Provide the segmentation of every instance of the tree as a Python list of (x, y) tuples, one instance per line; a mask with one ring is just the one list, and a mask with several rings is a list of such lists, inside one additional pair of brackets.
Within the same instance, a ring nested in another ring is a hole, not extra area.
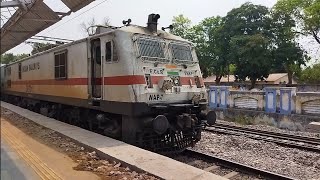
[[(83, 22), (80, 24), (81, 28), (86, 34), (91, 35), (95, 34), (96, 30), (96, 29), (95, 25), (96, 26), (98, 25), (94, 17), (92, 17), (92, 19), (86, 23), (84, 22)], [(110, 26), (110, 19), (107, 17), (105, 17), (100, 25), (105, 26)]]
[(31, 52), (32, 55), (37, 53), (45, 51), (54, 47), (58, 46), (58, 44), (47, 43), (43, 43), (37, 42), (32, 44), (32, 48), (33, 48)]
[(232, 63), (236, 66), (235, 77), (239, 80), (244, 80), (248, 77), (251, 81), (251, 87), (252, 89), (258, 79), (262, 80), (268, 76), (272, 66), (272, 43), (273, 35), (271, 31), (271, 22), (270, 13), (267, 7), (246, 3), (239, 7), (230, 11), (225, 18), (225, 24), (223, 27), (223, 31), (225, 32), (224, 39), (227, 42), (226, 47), (231, 47), (228, 51), (229, 56), (228, 56)]
[(27, 57), (30, 55), (28, 54), (19, 54), (15, 55), (12, 53), (8, 53), (1, 55), (1, 64), (8, 64), (12, 62), (14, 62)]
[(320, 84), (320, 63), (317, 63), (319, 64), (315, 64), (313, 67), (309, 67), (302, 71), (300, 81), (306, 83)]
[(278, 45), (277, 49), (274, 52), (275, 63), (273, 64), (277, 64), (279, 66), (283, 66), (284, 70), (288, 73), (288, 77), (289, 81), (288, 84), (292, 84), (292, 81), (294, 73), (298, 74), (301, 70), (301, 65), (305, 65), (305, 62), (309, 59), (305, 52), (297, 43), (287, 42), (288, 43), (283, 43)]
[(251, 88), (254, 88), (257, 80), (263, 80), (268, 77), (271, 68), (270, 63), (271, 55), (271, 51), (269, 50), (269, 46), (270, 42), (267, 38), (260, 34), (259, 34), (249, 36), (247, 35), (232, 37), (231, 42), (231, 51), (233, 51), (232, 56), (231, 56), (237, 66), (235, 72), (235, 76), (237, 80), (245, 81), (248, 76), (251, 82)]
[(222, 77), (228, 73), (227, 48), (223, 35), (223, 31), (224, 19), (219, 16), (215, 17), (205, 18), (201, 23), (197, 25), (192, 28), (195, 33), (191, 33), (191, 36), (193, 36), (197, 47), (197, 50), (201, 68), (204, 73), (204, 77), (214, 74), (216, 75), (216, 83), (219, 84)]
[[(30, 54), (24, 54), (26, 53), (14, 55), (13, 53), (7, 53), (2, 55), (1, 56), (1, 64), (8, 64), (30, 56)], [(37, 42), (32, 44), (32, 48), (33, 48), (31, 52), (32, 55), (43, 51), (47, 50), (56, 46), (58, 46), (58, 44), (44, 43)]]
[(190, 32), (192, 27), (191, 24), (191, 20), (186, 17), (185, 17), (181, 14), (177, 16), (174, 16), (172, 21), (173, 29), (169, 31), (173, 34), (179, 36), (183, 38), (191, 40), (190, 39)]
[(294, 31), (295, 26), (295, 22), (291, 16), (287, 14), (279, 12), (275, 9), (272, 13), (273, 22), (274, 42), (276, 48), (274, 51), (274, 58), (275, 62), (272, 64), (274, 65), (273, 69), (279, 70), (283, 70), (288, 73), (288, 77), (289, 81), (288, 84), (292, 84), (293, 74), (301, 72), (301, 65), (305, 65), (305, 63), (308, 59), (308, 58), (305, 52), (299, 45), (296, 41), (296, 35)]
[(274, 8), (277, 12), (290, 16), (294, 19), (297, 26), (297, 30), (296, 33), (304, 35), (310, 35), (315, 39), (318, 44), (320, 44), (320, 0), (278, 0)]
[(219, 84), (221, 77), (227, 73), (227, 65), (225, 48), (221, 37), (220, 33), (222, 33), (221, 28), (224, 22), (222, 17), (219, 16), (215, 17), (206, 18), (197, 25), (191, 27), (191, 21), (186, 17), (180, 15), (173, 18), (173, 27), (174, 27), (171, 31), (171, 33), (184, 38), (194, 43), (196, 47), (196, 50), (203, 75), (205, 77), (215, 74), (216, 76), (216, 83)]
[(1, 64), (9, 64), (10, 62), (14, 62), (15, 58), (16, 57), (12, 54), (14, 53), (9, 53), (1, 55)]

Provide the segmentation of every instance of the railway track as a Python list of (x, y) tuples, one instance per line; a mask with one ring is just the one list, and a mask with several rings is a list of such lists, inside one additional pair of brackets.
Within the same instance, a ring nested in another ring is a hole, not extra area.
[(229, 179), (276, 179), (291, 180), (295, 178), (293, 178), (282, 175), (268, 171), (267, 171), (243, 164), (229, 160), (224, 159), (220, 157), (215, 156), (206, 154), (196, 151), (188, 149), (188, 150), (183, 151), (185, 152), (180, 155), (184, 156), (188, 159), (196, 159), (196, 160), (189, 162), (184, 162), (190, 165), (195, 166), (195, 164), (199, 164), (198, 165), (202, 163), (206, 165), (206, 166), (201, 168), (204, 170), (210, 172), (214, 171), (215, 175), (217, 173), (217, 169), (227, 168), (229, 170), (222, 170), (224, 174), (223, 175), (220, 171), (219, 175)]
[(214, 125), (206, 128), (205, 131), (217, 133), (227, 134), (238, 135), (238, 136), (243, 135), (250, 138), (272, 142), (282, 145), (301, 149), (316, 152), (320, 152), (320, 138), (317, 138), (302, 136), (293, 135), (289, 134), (266, 131), (255, 129), (242, 127), (223, 124), (218, 123)]

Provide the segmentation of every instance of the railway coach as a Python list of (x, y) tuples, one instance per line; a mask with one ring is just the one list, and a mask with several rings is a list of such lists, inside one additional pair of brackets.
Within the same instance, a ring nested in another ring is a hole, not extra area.
[(206, 110), (207, 104), (207, 96), (195, 50), (191, 43), (179, 37), (162, 30), (157, 30), (157, 23), (160, 16), (156, 14), (149, 14), (147, 27), (136, 26), (124, 21), (124, 27), (98, 27), (95, 34), (83, 39), (64, 44), (5, 66), (2, 93), (2, 97), (7, 101), (51, 117), (101, 133), (150, 150), (167, 153), (172, 152), (179, 152), (199, 141), (201, 137), (201, 131), (206, 120), (210, 125), (215, 122), (215, 112)]

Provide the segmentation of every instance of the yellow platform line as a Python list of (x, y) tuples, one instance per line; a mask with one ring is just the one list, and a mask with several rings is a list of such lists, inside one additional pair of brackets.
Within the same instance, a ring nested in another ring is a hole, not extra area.
[(31, 165), (36, 172), (42, 179), (61, 179), (60, 177), (56, 175), (52, 169), (51, 169), (44, 163), (33, 153), (20, 141), (16, 138), (9, 132), (6, 130), (4, 130), (4, 137), (8, 137), (6, 139), (13, 147), (23, 159)]
[(4, 139), (17, 153), (22, 159), (26, 161), (28, 165), (30, 165), (35, 172), (39, 175), (41, 179), (48, 180), (62, 180), (62, 178), (60, 177), (50, 168), (43, 162), (41, 161), (37, 155), (36, 155), (25, 146), (21, 141), (17, 139), (14, 135), (4, 128), (1, 128), (1, 135)]
[(32, 168), (41, 178), (42, 179), (50, 179), (50, 178), (47, 174), (47, 173), (42, 171), (41, 166), (40, 168), (38, 164), (33, 161), (32, 160), (25, 151), (23, 147), (20, 146), (22, 145), (17, 144), (13, 141), (12, 141), (10, 136), (3, 130), (2, 131), (2, 135), (4, 138), (8, 143), (18, 154), (21, 158), (26, 161), (28, 165), (32, 167)]

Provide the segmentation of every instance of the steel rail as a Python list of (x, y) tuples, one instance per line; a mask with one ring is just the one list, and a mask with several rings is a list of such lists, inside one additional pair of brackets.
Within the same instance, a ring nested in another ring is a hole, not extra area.
[(274, 137), (289, 140), (306, 143), (318, 145), (320, 145), (320, 138), (309, 137), (305, 136), (292, 135), (290, 134), (267, 131), (256, 129), (243, 127), (237, 126), (228, 125), (224, 124), (217, 124), (219, 123), (215, 124), (211, 127), (220, 128), (226, 128), (247, 133), (255, 134), (259, 135), (264, 134), (268, 135), (270, 137)]
[(198, 160), (199, 158), (205, 161), (213, 163), (217, 163), (219, 166), (236, 169), (243, 173), (250, 174), (258, 175), (264, 178), (269, 179), (278, 179), (289, 180), (293, 180), (294, 178), (268, 171), (260, 169), (247, 165), (230, 160), (229, 160), (219, 157), (212, 155), (210, 155), (196, 151), (188, 149), (184, 151), (184, 154), (188, 156), (189, 157), (196, 157)]
[(255, 139), (263, 140), (278, 143), (276, 144), (286, 145), (292, 147), (303, 149), (311, 151), (320, 152), (320, 139), (318, 138), (314, 138), (310, 137), (293, 135), (268, 131), (259, 130), (255, 129), (229, 125), (221, 124), (216, 124), (214, 125), (206, 128), (205, 131), (222, 133), (225, 134), (239, 135), (243, 135), (238, 133), (244, 133), (245, 136)]

